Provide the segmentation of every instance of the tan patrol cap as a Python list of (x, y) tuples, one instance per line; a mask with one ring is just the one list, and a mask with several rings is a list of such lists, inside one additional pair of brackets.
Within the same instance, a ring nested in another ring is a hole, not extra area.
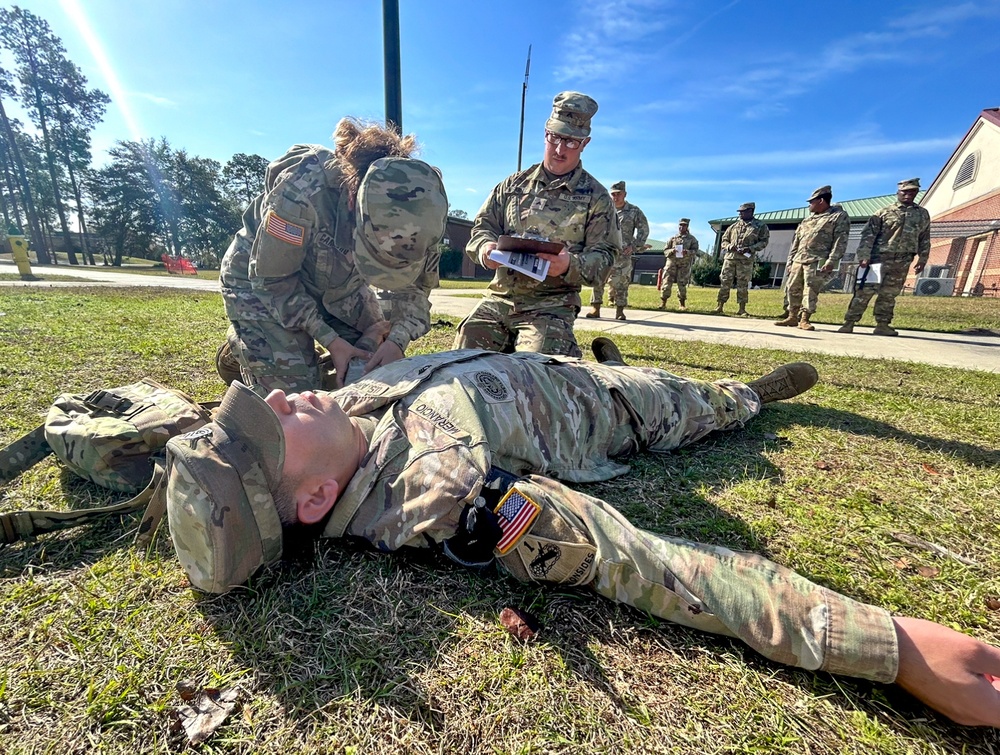
[(750, 210), (755, 210), (755, 202), (745, 202), (738, 207), (739, 211)]
[(911, 178), (898, 182), (897, 187), (899, 191), (912, 190), (920, 190), (920, 178)]
[(193, 432), (171, 439), (167, 445), (166, 501), (169, 530), (180, 563), (195, 588), (208, 593), (223, 593), (246, 582), (260, 568), (275, 562), (281, 557), (283, 538), (281, 522), (272, 496), (280, 482), (285, 453), (284, 436), (277, 417), (264, 400), (238, 381), (234, 381), (229, 388), (213, 421)]
[(831, 186), (827, 185), (816, 188), (813, 192), (808, 199), (808, 202), (818, 198), (824, 194), (828, 194), (832, 196), (832, 190)]
[(545, 125), (546, 130), (564, 136), (580, 138), (588, 137), (591, 133), (590, 120), (599, 108), (596, 101), (587, 95), (573, 91), (565, 91), (556, 95), (553, 101), (553, 110)]
[(626, 189), (626, 185), (625, 181), (618, 181), (611, 185), (610, 190), (612, 192), (620, 191), (625, 193)]

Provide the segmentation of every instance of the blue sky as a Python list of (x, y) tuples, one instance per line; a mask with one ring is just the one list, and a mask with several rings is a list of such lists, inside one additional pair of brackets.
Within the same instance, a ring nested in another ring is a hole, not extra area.
[[(418, 134), (424, 158), (442, 168), (452, 207), (474, 215), (492, 186), (516, 169), (520, 102), (527, 48), (533, 46), (525, 123), (524, 167), (541, 159), (543, 127), (554, 93), (571, 88), (592, 95), (600, 105), (583, 165), (606, 185), (625, 179), (631, 200), (646, 211), (655, 238), (667, 239), (680, 216), (692, 217), (692, 231), (706, 247), (714, 237), (706, 221), (735, 214), (739, 202), (754, 200), (759, 212), (801, 206), (814, 187), (832, 183), (835, 201), (891, 193), (897, 180), (919, 175), (927, 187), (982, 108), (1000, 106), (1000, 0), (952, 3), (842, 0), (833, 4), (739, 0), (614, 0), (555, 4), (539, 0), (400, 0), (404, 129)], [(19, 4), (45, 18), (92, 83), (115, 98), (94, 137), (96, 161), (116, 140), (161, 136), (190, 153), (226, 162), (235, 152), (258, 153), (272, 160), (295, 142), (330, 143), (330, 132), (341, 115), (384, 118), (381, 1), (371, 0), (23, 0)]]

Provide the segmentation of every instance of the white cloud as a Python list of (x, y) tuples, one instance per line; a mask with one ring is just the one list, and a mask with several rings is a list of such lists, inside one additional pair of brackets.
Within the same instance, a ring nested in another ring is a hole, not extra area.
[(130, 96), (147, 100), (157, 105), (165, 107), (176, 107), (177, 103), (171, 99), (150, 93), (142, 92), (131, 92)]

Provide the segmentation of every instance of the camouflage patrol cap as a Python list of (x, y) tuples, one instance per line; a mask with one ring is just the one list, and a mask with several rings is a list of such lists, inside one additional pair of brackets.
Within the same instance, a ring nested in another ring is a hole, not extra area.
[(590, 121), (598, 109), (598, 103), (587, 95), (573, 91), (565, 91), (554, 96), (552, 112), (545, 125), (546, 130), (558, 134), (569, 137), (584, 138), (589, 136), (591, 132)]
[(912, 190), (920, 190), (920, 178), (911, 178), (898, 182), (897, 187), (899, 191)]
[(626, 190), (626, 185), (625, 181), (619, 181), (612, 184), (609, 191), (614, 192), (618, 191), (625, 192)]
[(825, 194), (832, 196), (832, 187), (828, 185), (824, 185), (815, 189), (808, 199), (810, 201), (816, 199)]
[(444, 236), (447, 219), (448, 201), (441, 177), (437, 170), (425, 162), (410, 158), (386, 157), (372, 163), (362, 180), (357, 193), (357, 217), (355, 247), (355, 264), (365, 281), (379, 288), (394, 290), (412, 284), (424, 270), (429, 255)]
[(689, 225), (690, 223), (690, 219), (688, 218), (681, 218), (678, 222), (679, 225)]
[(755, 210), (755, 202), (745, 202), (738, 207), (739, 211), (750, 210)]
[(166, 494), (169, 531), (180, 562), (194, 587), (208, 593), (223, 593), (246, 582), (257, 570), (278, 560), (282, 553), (282, 527), (271, 495), (280, 481), (284, 458), (284, 438), (278, 418), (262, 399), (240, 382), (234, 381), (229, 388), (213, 421), (200, 429), (172, 439), (167, 443), (167, 483)]

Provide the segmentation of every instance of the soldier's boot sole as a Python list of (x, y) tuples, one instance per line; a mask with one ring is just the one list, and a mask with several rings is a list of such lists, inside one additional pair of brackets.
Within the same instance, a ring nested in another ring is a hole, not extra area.
[(818, 373), (812, 365), (804, 362), (796, 362), (780, 366), (769, 374), (748, 383), (749, 387), (757, 394), (762, 404), (791, 398), (805, 392), (815, 385), (818, 380)]
[(226, 341), (221, 344), (217, 350), (215, 361), (217, 371), (220, 377), (227, 386), (237, 380), (241, 380), (241, 370), (239, 361), (232, 352), (229, 342)]
[(617, 346), (611, 339), (602, 336), (594, 339), (591, 345), (591, 349), (597, 361), (602, 364), (607, 363), (626, 365), (626, 364), (620, 351)]

